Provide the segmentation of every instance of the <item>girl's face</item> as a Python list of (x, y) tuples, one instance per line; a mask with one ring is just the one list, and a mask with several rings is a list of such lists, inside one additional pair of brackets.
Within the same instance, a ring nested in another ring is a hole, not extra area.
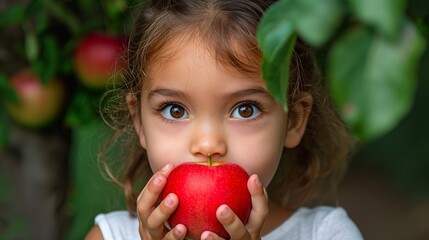
[(188, 41), (181, 45), (171, 44), (172, 49), (177, 49), (174, 56), (150, 67), (149, 79), (142, 93), (140, 114), (134, 110), (134, 122), (142, 147), (146, 149), (150, 165), (153, 172), (160, 170), (165, 164), (170, 163), (177, 165), (184, 162), (195, 162), (206, 161), (209, 153), (213, 161), (220, 161), (233, 162), (243, 167), (250, 174), (257, 173), (265, 187), (268, 185), (275, 173), (280, 160), (281, 153), (286, 141), (287, 125), (287, 115), (282, 108), (269, 94), (259, 72), (253, 76), (247, 76), (236, 71), (222, 67), (208, 51), (202, 45), (195, 41)]

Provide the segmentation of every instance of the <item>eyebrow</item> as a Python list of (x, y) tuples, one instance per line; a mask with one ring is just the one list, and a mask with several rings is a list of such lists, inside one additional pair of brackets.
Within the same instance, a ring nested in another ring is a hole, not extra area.
[[(272, 98), (268, 91), (265, 88), (258, 86), (245, 89), (244, 89), (225, 95), (228, 99), (240, 98), (245, 97), (251, 95), (263, 95), (268, 98)], [(153, 90), (149, 92), (148, 98), (151, 99), (157, 95), (159, 95), (167, 97), (179, 97), (183, 98), (188, 99), (189, 97), (185, 92), (178, 90), (163, 88), (159, 88)], [(225, 96), (221, 96), (219, 97), (224, 98)]]
[(188, 95), (185, 93), (179, 90), (168, 89), (164, 88), (158, 88), (158, 89), (151, 90), (148, 96), (149, 99), (153, 98), (155, 95), (159, 95), (169, 97), (175, 97), (179, 96), (183, 98), (188, 98)]
[(272, 98), (268, 91), (265, 88), (258, 86), (255, 87), (253, 87), (246, 89), (240, 90), (229, 95), (229, 97), (234, 98), (238, 98), (245, 97), (251, 95), (265, 95), (264, 97)]

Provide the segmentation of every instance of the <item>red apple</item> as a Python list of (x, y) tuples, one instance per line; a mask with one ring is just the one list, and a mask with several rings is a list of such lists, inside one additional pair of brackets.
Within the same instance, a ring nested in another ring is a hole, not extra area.
[(35, 128), (44, 126), (53, 121), (61, 111), (64, 102), (65, 90), (63, 84), (57, 79), (53, 79), (45, 85), (43, 85), (37, 76), (30, 71), (26, 70), (17, 73), (10, 78), (10, 83), (12, 87), (17, 94), (18, 98), (18, 103), (6, 102), (6, 107), (10, 115), (19, 123), (26, 127)]
[(216, 217), (216, 210), (223, 204), (228, 205), (244, 224), (247, 222), (251, 209), (251, 198), (247, 187), (247, 183), (249, 176), (245, 170), (236, 164), (224, 162), (209, 162), (197, 163), (184, 163), (174, 168), (168, 177), (167, 182), (162, 194), (162, 200), (170, 193), (175, 193), (179, 199), (179, 205), (168, 221), (169, 226), (172, 228), (178, 224), (184, 224), (187, 228), (187, 238), (199, 239), (202, 233), (207, 230), (213, 232), (226, 239), (230, 237)]
[(74, 61), (74, 66), (76, 74), (81, 83), (86, 86), (95, 89), (103, 88), (110, 79), (114, 79), (118, 77), (116, 74), (123, 70), (124, 64), (122, 57), (125, 47), (124, 38), (117, 36), (111, 36), (99, 33), (92, 33), (82, 39), (82, 40), (78, 45), (75, 52)]

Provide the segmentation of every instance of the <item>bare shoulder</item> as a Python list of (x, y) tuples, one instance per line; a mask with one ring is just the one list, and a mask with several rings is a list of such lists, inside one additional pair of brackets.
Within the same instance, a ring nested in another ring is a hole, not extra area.
[(100, 227), (99, 229), (98, 225), (95, 225), (89, 232), (85, 238), (85, 240), (102, 240), (104, 239), (101, 232)]

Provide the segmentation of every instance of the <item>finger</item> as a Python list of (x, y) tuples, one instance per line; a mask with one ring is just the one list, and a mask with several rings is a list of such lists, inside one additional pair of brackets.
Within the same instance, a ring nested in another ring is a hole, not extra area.
[(264, 223), (265, 219), (268, 214), (269, 210), (268, 205), (268, 198), (265, 190), (261, 183), (259, 178), (255, 173), (248, 179), (248, 188), (251, 196), (252, 208), (248, 221), (246, 225), (247, 228), (252, 235), (256, 234), (260, 234), (260, 230)]
[(224, 239), (222, 238), (216, 234), (212, 232), (208, 231), (204, 231), (206, 232), (203, 232), (200, 239), (203, 240), (219, 240)]
[(159, 229), (159, 228), (164, 226), (164, 223), (174, 211), (177, 207), (179, 202), (178, 197), (173, 193), (171, 193), (167, 195), (167, 196), (151, 214), (147, 220), (147, 226), (149, 230), (154, 229)]
[(170, 231), (165, 235), (163, 239), (168, 240), (175, 240), (184, 239), (186, 236), (187, 231), (186, 227), (182, 224), (178, 224)]
[(156, 204), (158, 200), (160, 194), (166, 183), (166, 177), (161, 174), (157, 174), (149, 181), (145, 188), (141, 193), (137, 203), (137, 213), (140, 219), (147, 219), (155, 207)]
[(229, 234), (231, 239), (249, 239), (250, 235), (246, 228), (242, 222), (234, 212), (226, 205), (222, 205), (216, 210), (216, 215), (221, 224), (223, 225), (225, 229)]
[(166, 178), (171, 170), (173, 165), (167, 164), (158, 172), (154, 174), (141, 192), (137, 200), (137, 213), (140, 219), (147, 219), (155, 207), (158, 200), (159, 196), (163, 189), (166, 183)]
[[(153, 175), (148, 182), (148, 183), (152, 181), (157, 175), (161, 174), (165, 176), (166, 177), (168, 177), (169, 174), (173, 168), (172, 169), (173, 165), (171, 164), (166, 164), (162, 169), (155, 173)], [(148, 186), (147, 184), (140, 193), (137, 199), (138, 202), (141, 197), (144, 191)]]

